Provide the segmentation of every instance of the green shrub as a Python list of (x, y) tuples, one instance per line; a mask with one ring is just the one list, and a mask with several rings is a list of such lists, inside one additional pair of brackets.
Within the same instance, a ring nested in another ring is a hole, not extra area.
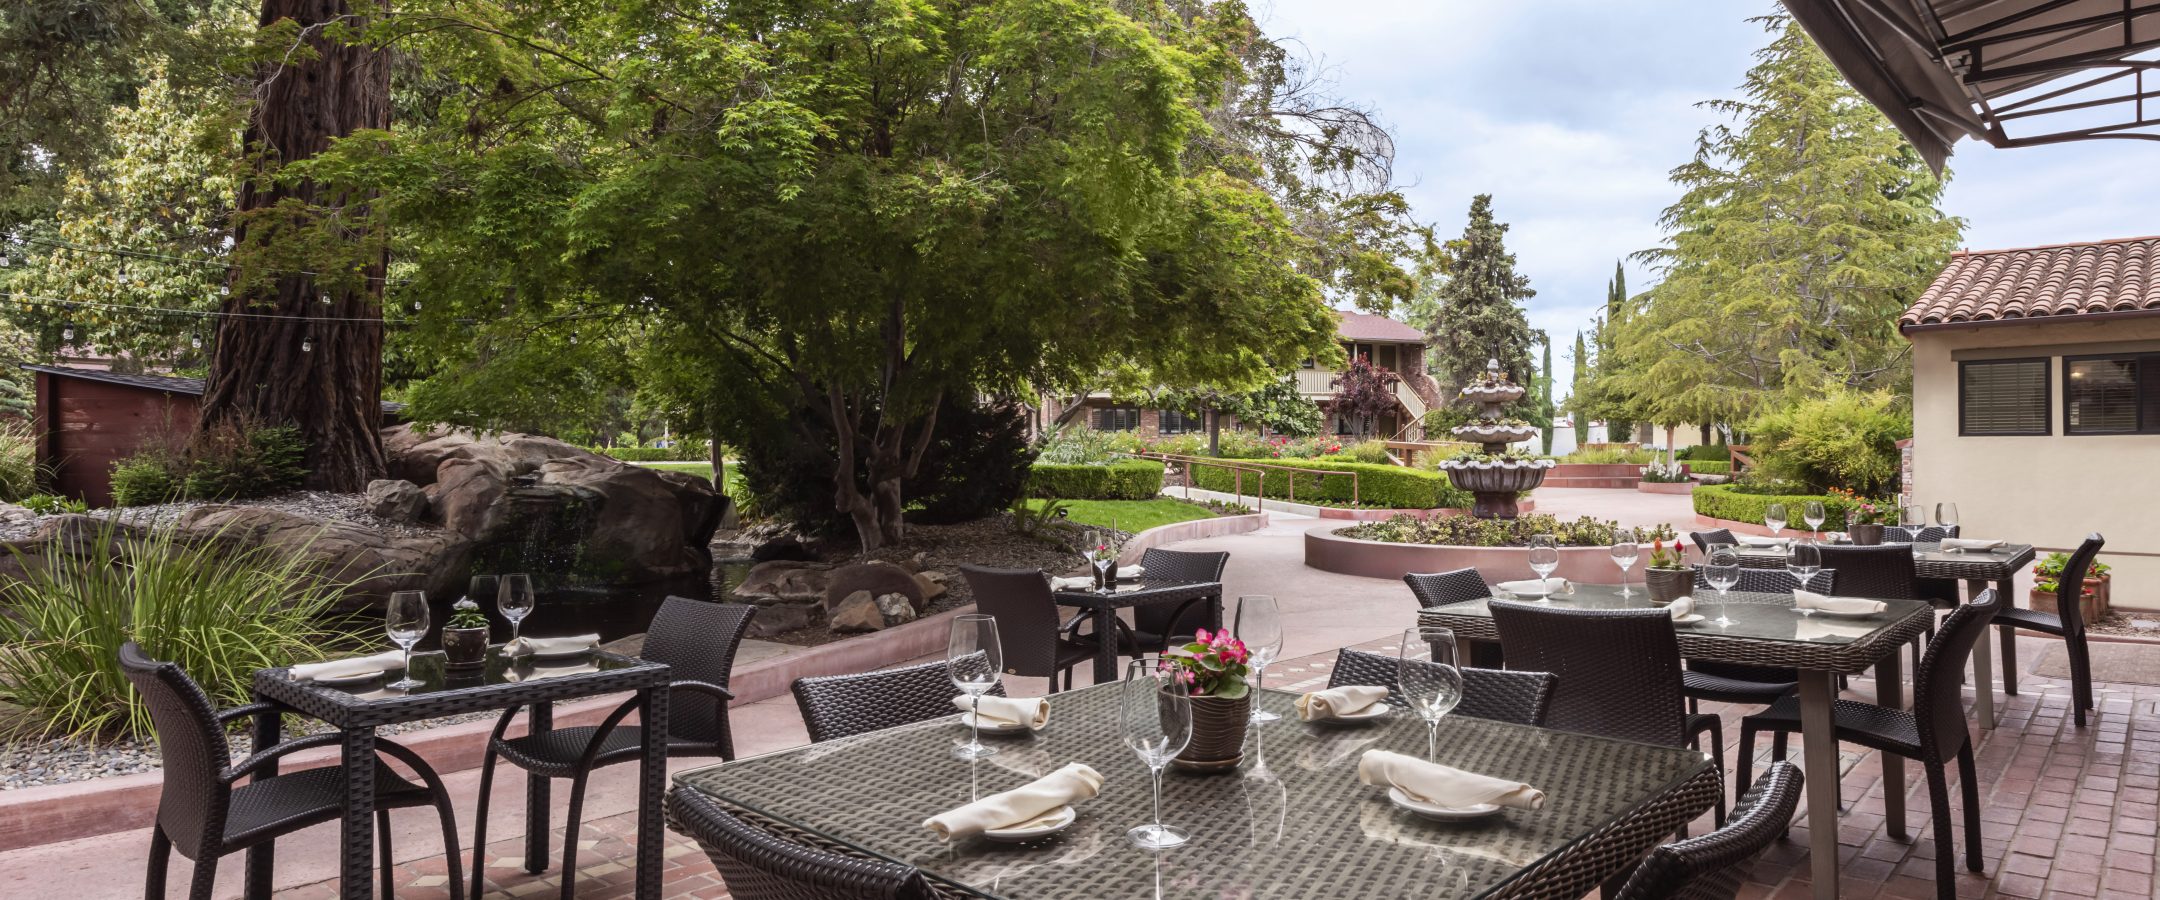
[(1804, 401), (1757, 417), (1747, 427), (1754, 434), (1753, 451), (1767, 475), (1802, 482), (1817, 492), (1839, 487), (1867, 497), (1891, 494), (1900, 471), (1900, 453), (1895, 443), (1912, 435), (1911, 415), (1905, 404), (1889, 391), (1860, 392), (1839, 390), (1818, 399)]
[(41, 475), (45, 474), (37, 459), (37, 435), (26, 423), (15, 421), (0, 422), (0, 501), (16, 501), (38, 492)]
[(1638, 448), (1634, 449), (1618, 447), (1594, 447), (1576, 450), (1560, 458), (1560, 462), (1566, 464), (1623, 464), (1644, 465), (1661, 458), (1653, 451)]
[(155, 454), (138, 454), (115, 462), (110, 477), (114, 505), (123, 507), (152, 505), (166, 503), (179, 497), (182, 489), (184, 474), (176, 470), (171, 461)]
[(1711, 444), (1700, 444), (1685, 448), (1679, 451), (1681, 459), (1689, 461), (1713, 461), (1730, 463), (1730, 454), (1729, 447), (1725, 444), (1720, 442)]
[(22, 498), (18, 504), (24, 508), (41, 515), (49, 515), (61, 513), (82, 513), (87, 511), (87, 505), (84, 501), (51, 494), (41, 493)]
[(1112, 433), (1077, 427), (1056, 433), (1045, 442), (1036, 458), (1037, 464), (1078, 465), (1102, 465), (1111, 462), (1118, 451), (1112, 447)]
[(1716, 475), (1731, 475), (1731, 464), (1729, 460), (1692, 460), (1687, 462), (1690, 472), (1697, 474)]
[[(1428, 518), (1406, 515), (1340, 530), (1338, 534), (1363, 540), (1452, 546), (1513, 547), (1527, 546), (1531, 535), (1552, 534), (1561, 546), (1608, 546), (1614, 543), (1614, 531), (1620, 527), (1617, 522), (1584, 517), (1570, 522), (1546, 514), (1533, 514), (1514, 519), (1484, 519), (1467, 516), (1444, 516)], [(1647, 541), (1655, 538), (1670, 539), (1672, 535), (1662, 531), (1641, 537)]]
[(1384, 441), (1368, 440), (1347, 448), (1340, 454), (1340, 458), (1368, 464), (1390, 464), (1389, 451)]
[(299, 488), (307, 472), (303, 462), (305, 445), (298, 427), (287, 425), (261, 425), (226, 421), (198, 435), (189, 450), (186, 472), (182, 480), (182, 493), (189, 499), (217, 500), (266, 496)]
[[(1357, 472), (1357, 503), (1365, 507), (1403, 509), (1468, 508), (1474, 501), (1470, 494), (1457, 488), (1443, 473), (1391, 465), (1380, 465), (1332, 459), (1297, 460), (1284, 464), (1303, 469), (1318, 469), (1344, 473), (1328, 475), (1269, 471), (1264, 481), (1267, 498), (1289, 499), (1294, 478), (1296, 500), (1324, 505), (1349, 505), (1352, 501), (1352, 480), (1347, 473)], [(1231, 471), (1219, 467), (1195, 466), (1192, 471), (1193, 486), (1221, 492), (1232, 492), (1238, 480)], [(1249, 496), (1260, 491), (1259, 478), (1251, 472), (1242, 476), (1242, 492)]]
[(0, 642), (11, 650), (7, 666), (0, 666), (0, 694), (27, 712), (29, 727), (51, 736), (142, 736), (152, 732), (148, 712), (120, 672), (116, 655), (122, 643), (133, 639), (152, 657), (176, 662), (222, 704), (246, 702), (254, 669), (318, 659), (331, 639), (322, 618), (350, 584), (320, 580), (297, 552), (235, 547), (218, 538), (196, 543), (181, 542), (171, 530), (154, 531), (140, 540), (121, 540), (110, 520), (75, 553), (53, 553), (44, 564), (25, 565), (26, 577), (0, 582), (0, 601), (12, 614), (0, 617)]
[(1693, 509), (1699, 515), (1719, 519), (1763, 525), (1764, 511), (1772, 503), (1785, 503), (1790, 522), (1799, 522), (1801, 512), (1808, 501), (1819, 501), (1824, 504), (1827, 515), (1825, 528), (1836, 529), (1844, 527), (1845, 513), (1851, 502), (1843, 498), (1825, 494), (1813, 494), (1797, 490), (1778, 493), (1754, 493), (1762, 488), (1740, 484), (1700, 485), (1692, 492)]
[(710, 459), (710, 448), (708, 443), (703, 441), (691, 442), (686, 441), (675, 447), (668, 448), (652, 447), (618, 447), (592, 448), (596, 452), (627, 462), (705, 461)]
[(1153, 498), (1161, 493), (1165, 466), (1159, 461), (1127, 459), (1103, 465), (1073, 465), (1037, 462), (1032, 468), (1027, 484), (1027, 492), (1030, 497), (1076, 500), (1135, 500)]
[(903, 496), (918, 507), (907, 515), (908, 521), (929, 524), (948, 524), (983, 518), (1006, 509), (1022, 497), (1036, 452), (1029, 437), (1029, 418), (1016, 402), (1005, 400), (977, 400), (971, 393), (947, 394), (940, 406), (931, 436), (916, 472), (902, 481)]

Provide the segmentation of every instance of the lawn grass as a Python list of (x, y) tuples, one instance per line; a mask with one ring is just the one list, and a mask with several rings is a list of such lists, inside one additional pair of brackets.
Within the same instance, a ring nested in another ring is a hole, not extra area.
[[(1215, 513), (1202, 506), (1166, 497), (1159, 497), (1146, 500), (1065, 500), (1069, 521), (1084, 525), (1107, 527), (1114, 525), (1121, 531), (1135, 533), (1166, 524), (1214, 517)], [(1029, 500), (1030, 507), (1039, 508), (1046, 500)]]
[[(672, 462), (668, 463), (649, 463), (639, 464), (646, 468), (669, 471), (689, 473), (711, 480), (713, 471), (711, 464), (704, 462)], [(738, 474), (733, 471), (733, 466), (728, 466), (728, 478), (739, 478)]]

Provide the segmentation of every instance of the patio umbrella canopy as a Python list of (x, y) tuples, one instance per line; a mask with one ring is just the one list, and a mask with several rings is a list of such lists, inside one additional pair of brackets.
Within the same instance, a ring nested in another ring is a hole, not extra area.
[(1969, 135), (2001, 148), (2100, 138), (2160, 139), (2160, 47), (2160, 0), (1785, 0), (1785, 5), (1856, 89), (1884, 112), (1938, 172), (1958, 139)]

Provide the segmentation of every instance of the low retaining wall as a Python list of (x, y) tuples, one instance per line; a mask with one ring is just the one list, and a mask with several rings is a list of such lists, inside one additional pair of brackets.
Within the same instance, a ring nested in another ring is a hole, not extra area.
[[(1394, 580), (1410, 573), (1432, 573), (1475, 566), (1488, 583), (1535, 578), (1535, 573), (1528, 567), (1528, 548), (1455, 546), (1393, 543), (1362, 540), (1335, 534), (1340, 525), (1328, 523), (1305, 532), (1305, 565), (1328, 572)], [(1619, 584), (1623, 575), (1605, 547), (1561, 547), (1561, 565), (1554, 575), (1583, 583)], [(1640, 583), (1640, 572), (1634, 573), (1633, 580)]]
[(1266, 526), (1269, 522), (1268, 513), (1262, 512), (1172, 523), (1145, 530), (1128, 539), (1120, 558), (1121, 564), (1134, 564), (1146, 549), (1169, 544), (1252, 532)]
[(1541, 486), (1567, 488), (1586, 488), (1623, 489), (1635, 487), (1640, 481), (1642, 465), (1636, 464), (1576, 464), (1562, 463), (1549, 470)]
[(1691, 481), (1673, 483), (1641, 481), (1637, 483), (1636, 488), (1639, 492), (1661, 494), (1672, 494), (1685, 495), (1692, 494), (1698, 483)]

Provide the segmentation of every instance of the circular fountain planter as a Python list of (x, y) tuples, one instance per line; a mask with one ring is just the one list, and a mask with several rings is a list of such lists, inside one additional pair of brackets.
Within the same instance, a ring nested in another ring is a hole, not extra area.
[[(1528, 548), (1414, 544), (1362, 540), (1337, 533), (1343, 526), (1329, 524), (1306, 531), (1305, 537), (1305, 565), (1319, 570), (1349, 575), (1398, 580), (1405, 574), (1443, 572), (1472, 566), (1491, 581), (1535, 578), (1528, 564)], [(1620, 584), (1623, 572), (1611, 561), (1608, 547), (1561, 547), (1558, 576), (1582, 583)], [(1633, 579), (1640, 589), (1641, 577), (1638, 571)]]
[(1471, 515), (1482, 518), (1517, 518), (1520, 514), (1518, 498), (1521, 493), (1536, 488), (1554, 463), (1548, 459), (1530, 462), (1500, 461), (1479, 462), (1448, 460), (1440, 465), (1456, 486), (1475, 495), (1476, 503)]

